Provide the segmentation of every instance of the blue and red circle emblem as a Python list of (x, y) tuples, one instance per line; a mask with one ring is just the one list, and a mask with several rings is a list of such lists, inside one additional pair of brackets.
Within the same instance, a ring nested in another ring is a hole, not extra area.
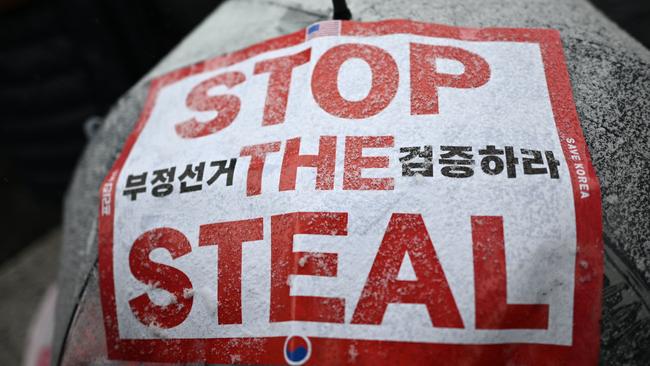
[(309, 358), (311, 354), (311, 343), (308, 338), (301, 336), (293, 335), (286, 338), (284, 345), (284, 357), (286, 361), (289, 365), (301, 365), (305, 363)]

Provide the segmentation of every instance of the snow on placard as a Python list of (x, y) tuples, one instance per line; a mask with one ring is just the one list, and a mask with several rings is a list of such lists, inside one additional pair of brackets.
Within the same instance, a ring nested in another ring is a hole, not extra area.
[[(485, 30), (474, 32), (404, 21), (377, 23), (341, 23), (339, 36), (305, 38), (304, 31), (155, 79), (143, 117), (102, 189), (100, 266), (105, 320), (112, 357), (153, 361), (193, 361), (299, 364), (340, 357), (342, 362), (371, 362), (383, 356), (415, 361), (441, 352), (470, 360), (474, 351), (458, 356), (453, 347), (495, 350), (494, 361), (520, 349), (553, 357), (559, 362), (574, 361), (598, 344), (597, 322), (589, 315), (598, 310), (598, 263), (600, 211), (597, 195), (585, 194), (598, 190), (575, 113), (556, 32), (545, 30)], [(145, 344), (156, 352), (135, 355), (129, 350)], [(345, 355), (328, 356), (327, 348), (346, 349)]]

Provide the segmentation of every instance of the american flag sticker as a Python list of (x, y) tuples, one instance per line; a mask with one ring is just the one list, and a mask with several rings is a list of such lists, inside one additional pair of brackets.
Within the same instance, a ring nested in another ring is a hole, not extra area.
[(340, 35), (341, 21), (337, 20), (328, 20), (315, 23), (306, 28), (306, 41), (317, 37), (328, 36), (336, 36)]

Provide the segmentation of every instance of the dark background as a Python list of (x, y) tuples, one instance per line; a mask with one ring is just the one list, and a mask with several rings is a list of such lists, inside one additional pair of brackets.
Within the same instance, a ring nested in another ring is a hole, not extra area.
[[(0, 231), (0, 264), (6, 261), (38, 237), (60, 224), (62, 198), (77, 160), (92, 131), (106, 114), (112, 103), (151, 68), (221, 2), (216, 0), (145, 0), (0, 0)], [(650, 0), (591, 0), (603, 12), (646, 46), (650, 48)]]
[(0, 264), (51, 228), (60, 224), (62, 198), (76, 163), (92, 129), (115, 101), (122, 94), (149, 70), (221, 2), (210, 0), (193, 0), (189, 1), (159, 0), (137, 1), (129, 0), (0, 0), (0, 196), (1, 214)]

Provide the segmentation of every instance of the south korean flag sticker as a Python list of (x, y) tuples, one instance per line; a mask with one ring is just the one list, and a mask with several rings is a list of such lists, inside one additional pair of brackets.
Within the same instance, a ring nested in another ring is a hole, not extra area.
[(293, 335), (286, 338), (283, 349), (284, 349), (284, 357), (287, 364), (292, 365), (301, 365), (307, 362), (311, 355), (311, 343), (308, 338), (301, 336)]

